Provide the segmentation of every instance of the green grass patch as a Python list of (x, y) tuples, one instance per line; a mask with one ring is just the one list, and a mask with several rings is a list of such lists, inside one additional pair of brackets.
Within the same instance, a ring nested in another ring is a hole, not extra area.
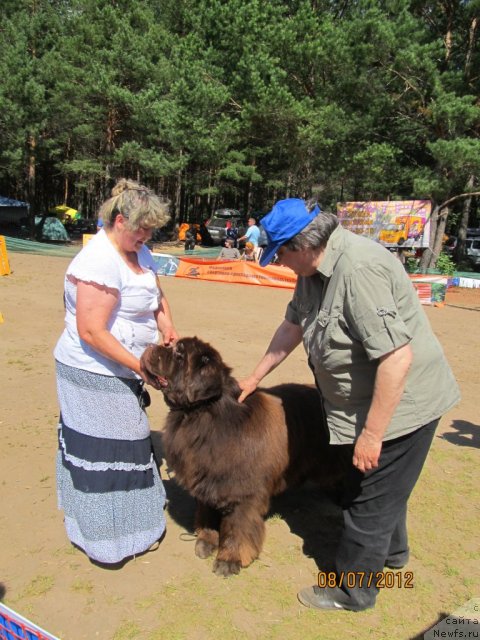
[(123, 623), (115, 632), (112, 640), (134, 640), (141, 637), (141, 630), (136, 623), (129, 621)]
[(90, 593), (93, 591), (94, 587), (93, 583), (91, 581), (76, 579), (71, 586), (71, 590), (75, 592)]
[(34, 578), (23, 590), (20, 595), (18, 599), (23, 598), (36, 597), (44, 595), (50, 591), (53, 587), (55, 582), (53, 576), (43, 575), (39, 575)]

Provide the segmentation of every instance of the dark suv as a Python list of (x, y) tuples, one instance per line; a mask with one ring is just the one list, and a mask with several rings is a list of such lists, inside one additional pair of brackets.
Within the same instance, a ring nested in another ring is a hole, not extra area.
[(216, 245), (223, 245), (226, 237), (226, 225), (227, 221), (230, 221), (237, 226), (239, 238), (245, 234), (247, 227), (247, 220), (238, 210), (225, 208), (215, 211), (214, 215), (207, 223), (207, 229), (213, 241)]

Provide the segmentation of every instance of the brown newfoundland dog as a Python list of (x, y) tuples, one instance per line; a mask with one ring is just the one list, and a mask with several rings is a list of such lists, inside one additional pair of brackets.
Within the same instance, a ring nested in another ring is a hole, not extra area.
[(162, 389), (169, 412), (162, 438), (167, 463), (174, 470), (176, 481), (197, 500), (195, 527), (197, 535), (195, 551), (200, 558), (206, 558), (218, 549), (213, 572), (224, 577), (237, 573), (256, 559), (261, 551), (265, 534), (264, 517), (268, 512), (271, 496), (280, 493), (288, 486), (310, 479), (331, 486), (340, 480), (345, 466), (343, 447), (330, 446), (318, 392), (314, 387), (295, 384), (287, 384), (257, 391), (240, 404), (237, 400), (241, 391), (229, 368), (216, 350), (195, 336), (179, 339), (174, 347), (149, 346), (142, 356), (142, 365), (152, 375), (165, 377), (168, 385)]

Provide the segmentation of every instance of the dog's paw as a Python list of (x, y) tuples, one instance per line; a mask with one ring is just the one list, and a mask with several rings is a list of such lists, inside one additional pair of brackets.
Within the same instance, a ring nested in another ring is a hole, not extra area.
[(241, 567), (240, 562), (229, 561), (219, 560), (215, 560), (213, 567), (213, 571), (217, 576), (224, 577), (228, 577), (234, 575), (239, 574)]
[(202, 559), (205, 559), (212, 555), (216, 548), (216, 546), (202, 539), (197, 539), (195, 546), (195, 552), (196, 556)]

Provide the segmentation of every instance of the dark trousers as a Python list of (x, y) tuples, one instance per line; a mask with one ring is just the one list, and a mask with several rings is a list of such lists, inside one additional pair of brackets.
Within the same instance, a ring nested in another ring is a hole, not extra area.
[[(384, 570), (385, 563), (396, 567), (407, 562), (409, 553), (406, 523), (407, 501), (420, 475), (439, 420), (435, 420), (412, 433), (383, 443), (378, 467), (366, 473), (362, 473), (353, 467), (349, 470), (343, 504), (344, 528), (336, 556), (336, 569), (338, 578), (343, 577), (341, 587), (345, 598), (344, 604), (362, 608), (373, 606), (378, 592), (376, 575)], [(373, 577), (368, 587), (368, 577), (372, 572)]]

